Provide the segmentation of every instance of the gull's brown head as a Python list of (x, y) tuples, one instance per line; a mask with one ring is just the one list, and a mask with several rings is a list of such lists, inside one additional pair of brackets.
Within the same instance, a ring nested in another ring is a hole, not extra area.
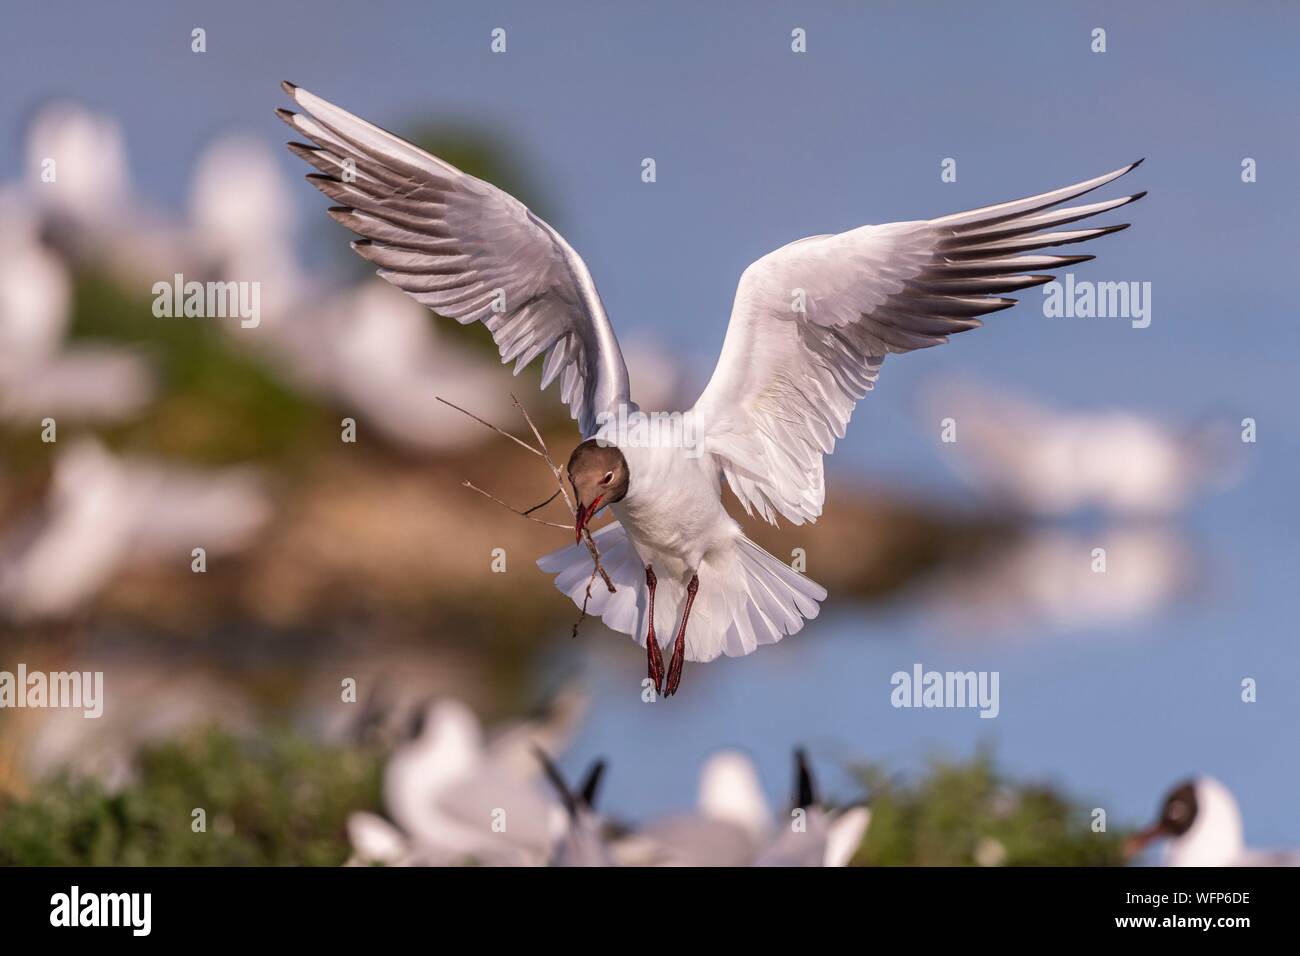
[(568, 476), (576, 497), (575, 543), (581, 540), (584, 527), (604, 507), (622, 500), (628, 491), (629, 475), (626, 459), (617, 447), (600, 445), (596, 439), (588, 439), (574, 449), (567, 466)]
[(1126, 841), (1124, 849), (1127, 856), (1134, 856), (1154, 840), (1181, 836), (1191, 828), (1197, 817), (1198, 805), (1195, 781), (1187, 780), (1169, 792), (1161, 809), (1159, 818), (1155, 824), (1133, 835)]

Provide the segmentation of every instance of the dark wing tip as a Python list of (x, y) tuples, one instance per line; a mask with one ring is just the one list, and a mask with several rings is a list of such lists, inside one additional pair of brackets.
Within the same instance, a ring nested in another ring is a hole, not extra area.
[(280, 85), (283, 91), (287, 94), (291, 96), (300, 88), (297, 85), (286, 80), (282, 80)]
[(794, 757), (796, 766), (795, 785), (795, 807), (807, 809), (815, 805), (817, 800), (812, 774), (808, 761), (806, 751), (801, 747), (795, 749)]
[(1145, 157), (1142, 157), (1131, 165), (1130, 169), (1134, 169), (1141, 165), (1145, 162)]
[(541, 747), (534, 744), (532, 748), (535, 756), (541, 764), (546, 777), (559, 796), (570, 816), (576, 816), (577, 810), (577, 804), (574, 796), (559, 770), (549, 756)]
[(1133, 195), (1130, 199), (1131, 202), (1139, 200), (1143, 198), (1148, 194), (1148, 190), (1143, 190)]
[(588, 808), (594, 810), (596, 798), (599, 791), (600, 784), (606, 765), (604, 759), (597, 759), (591, 766), (580, 790), (580, 798)]

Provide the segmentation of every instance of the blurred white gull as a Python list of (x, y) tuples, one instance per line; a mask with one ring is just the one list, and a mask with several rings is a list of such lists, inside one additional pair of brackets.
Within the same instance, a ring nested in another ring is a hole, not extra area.
[(1204, 776), (1181, 782), (1167, 794), (1156, 822), (1130, 838), (1126, 845), (1128, 854), (1133, 856), (1155, 840), (1169, 840), (1164, 857), (1167, 866), (1300, 866), (1300, 850), (1273, 851), (1249, 849), (1245, 846), (1243, 825), (1237, 802), (1229, 789), (1213, 777)]
[(97, 113), (76, 102), (56, 101), (41, 107), (30, 124), (25, 145), (27, 175), (33, 189), (38, 185), (49, 187), (39, 193), (42, 205), (55, 213), (78, 219), (89, 217), (107, 220), (131, 203), (131, 190), (125, 145), (119, 124), (107, 115)]
[(11, 192), (0, 197), (0, 417), (36, 426), (46, 417), (91, 421), (113, 421), (133, 414), (148, 401), (154, 388), (148, 365), (141, 357), (121, 347), (80, 344), (70, 347), (64, 344), (70, 318), (72, 292), (70, 278), (61, 260), (41, 245), (36, 220)]
[(806, 757), (801, 749), (795, 754), (796, 778), (790, 821), (777, 821), (764, 794), (752, 761), (737, 751), (722, 751), (709, 758), (701, 773), (696, 812), (652, 821), (616, 844), (615, 853), (624, 865), (688, 866), (846, 866), (860, 845), (870, 821), (870, 810), (861, 806), (830, 812), (819, 803)]
[(1181, 429), (1130, 411), (1067, 412), (1054, 410), (1029, 399), (982, 387), (952, 384), (935, 390), (927, 404), (931, 419), (952, 418), (956, 424), (956, 441), (942, 447), (955, 453), (946, 457), (974, 486), (1003, 499), (1018, 509), (1045, 515), (1061, 515), (1089, 507), (1130, 515), (1163, 515), (1182, 509), (1196, 494), (1231, 483), (1239, 473), (1229, 430), (1219, 424)]
[(26, 136), (26, 193), (41, 214), (43, 236), (72, 258), (106, 270), (125, 283), (150, 285), (177, 272), (192, 273), (198, 266), (188, 232), (177, 222), (148, 207), (132, 190), (123, 138), (119, 124), (109, 116), (95, 112), (78, 103), (58, 101), (45, 105), (35, 116)]
[(561, 696), (551, 718), (514, 725), (485, 743), (479, 719), (462, 703), (448, 698), (429, 705), (418, 736), (396, 749), (384, 770), (383, 795), (388, 820), (371, 813), (354, 813), (347, 824), (354, 850), (353, 864), (378, 863), (389, 865), (445, 865), (472, 861), (492, 865), (544, 865), (549, 858), (554, 840), (565, 831), (564, 811), (540, 786), (541, 769), (534, 755), (534, 748), (557, 749), (568, 743), (582, 706), (572, 694)]
[(801, 750), (795, 750), (795, 795), (790, 819), (778, 828), (779, 832), (758, 855), (753, 866), (810, 867), (846, 867), (861, 844), (870, 822), (870, 811), (863, 805), (832, 812), (820, 803), (805, 753)]
[(294, 208), (287, 181), (276, 165), (276, 154), (261, 141), (247, 135), (229, 134), (216, 140), (204, 150), (197, 163), (190, 191), (190, 220), (203, 259), (224, 280), (261, 282), (261, 306), (266, 322), (271, 323), (284, 316), (310, 292), (309, 283), (294, 250)]
[(162, 562), (178, 568), (187, 568), (194, 548), (204, 547), (209, 558), (244, 547), (269, 515), (269, 506), (256, 474), (244, 467), (209, 471), (116, 457), (93, 439), (81, 439), (56, 457), (50, 489), (41, 512), (7, 530), (0, 542), (0, 605), (18, 619), (64, 615), (91, 599), (119, 569), (148, 562)]
[[(1064, 631), (1124, 624), (1164, 608), (1189, 593), (1199, 576), (1192, 544), (1171, 528), (1144, 527), (1103, 529), (1090, 534), (1057, 528), (1028, 529), (1015, 539), (937, 576), (927, 589), (925, 603), (952, 631), (995, 630), (1036, 633), (1043, 629)], [(1105, 551), (1105, 571), (1099, 571), (1094, 549)]]
[(395, 444), (424, 451), (450, 451), (480, 443), (487, 436), (484, 427), (436, 400), (442, 395), (490, 420), (499, 419), (510, 411), (510, 401), (489, 358), (452, 342), (436, 328), (426, 310), (386, 283), (370, 280), (333, 299), (313, 320), (312, 345), (297, 350), (301, 362), (310, 361), (308, 355), (318, 356), (323, 377), (343, 408), (351, 410)]
[(617, 843), (615, 849), (616, 856), (625, 865), (686, 866), (747, 866), (772, 834), (773, 812), (764, 793), (755, 768), (748, 756), (736, 751), (724, 750), (710, 756), (700, 773), (696, 809), (691, 814), (676, 814), (650, 821)]
[(577, 790), (570, 788), (555, 765), (541, 748), (537, 748), (536, 753), (556, 794), (565, 810), (566, 824), (562, 833), (556, 840), (548, 864), (554, 867), (604, 867), (615, 866), (616, 862), (605, 834), (605, 823), (595, 808), (597, 796), (605, 765), (602, 760), (595, 761), (589, 768)]

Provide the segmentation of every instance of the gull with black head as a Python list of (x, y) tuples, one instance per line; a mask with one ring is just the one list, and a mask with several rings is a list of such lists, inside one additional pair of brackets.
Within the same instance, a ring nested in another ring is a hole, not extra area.
[(1300, 866), (1300, 850), (1264, 850), (1246, 847), (1243, 822), (1237, 801), (1229, 788), (1214, 777), (1200, 776), (1180, 782), (1165, 795), (1156, 822), (1130, 837), (1125, 846), (1127, 856), (1135, 856), (1153, 842), (1166, 841), (1164, 860), (1168, 866)]
[(1065, 188), (939, 218), (867, 226), (795, 241), (759, 258), (742, 273), (717, 369), (693, 407), (673, 419), (676, 428), (645, 430), (646, 417), (632, 400), (626, 364), (590, 272), (572, 245), (515, 198), (293, 84), (283, 87), (303, 113), (278, 112), (304, 140), (288, 147), (318, 171), (308, 179), (336, 203), (329, 215), (361, 237), (352, 247), (385, 278), (431, 310), (464, 324), (482, 322), (516, 372), (542, 356), (542, 388), (556, 381), (584, 440), (568, 463), (578, 502), (577, 533), (608, 508), (617, 520), (592, 533), (615, 591), (588, 588), (594, 562), (586, 547), (572, 546), (538, 561), (573, 601), (646, 647), (649, 682), (666, 697), (679, 688), (684, 662), (743, 655), (797, 632), (817, 614), (826, 590), (754, 544), (722, 505), (723, 479), (748, 514), (800, 524), (820, 516), (825, 495), (823, 460), (844, 435), (855, 404), (873, 388), (885, 356), (943, 344), (950, 335), (979, 327), (982, 316), (1014, 305), (1005, 294), (1049, 282), (1050, 272), (1088, 260), (1092, 256), (1024, 254), (1113, 234), (1126, 225), (1057, 230), (1061, 226), (1114, 210), (1141, 197), (1142, 193), (1083, 205), (1061, 206), (1128, 173), (1137, 163)]

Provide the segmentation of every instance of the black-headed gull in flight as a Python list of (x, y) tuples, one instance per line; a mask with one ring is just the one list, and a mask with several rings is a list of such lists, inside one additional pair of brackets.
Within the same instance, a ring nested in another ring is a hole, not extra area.
[(1202, 776), (1181, 782), (1167, 793), (1156, 822), (1127, 840), (1126, 851), (1131, 857), (1156, 840), (1168, 840), (1164, 862), (1170, 866), (1300, 866), (1300, 850), (1271, 851), (1250, 849), (1245, 846), (1243, 822), (1237, 802), (1231, 791), (1214, 777)]
[[(583, 437), (567, 468), (578, 499), (577, 534), (606, 507), (619, 519), (593, 535), (617, 592), (592, 588), (588, 611), (647, 647), (649, 678), (664, 696), (677, 691), (684, 662), (744, 655), (796, 632), (817, 613), (826, 590), (752, 543), (722, 506), (721, 476), (749, 513), (800, 524), (820, 516), (825, 492), (822, 460), (843, 436), (855, 404), (873, 387), (885, 355), (943, 344), (950, 335), (980, 326), (980, 316), (1015, 304), (1003, 294), (1051, 281), (1046, 272), (1093, 258), (1020, 253), (1102, 237), (1125, 225), (1055, 231), (1057, 227), (1121, 207), (1143, 194), (1059, 209), (1061, 204), (1111, 182), (1138, 164), (1048, 193), (933, 219), (878, 225), (798, 240), (763, 257), (743, 271), (718, 366), (693, 408), (677, 416), (649, 415), (633, 403), (625, 362), (590, 272), (568, 242), (515, 198), (291, 83), (282, 86), (304, 113), (279, 110), (280, 117), (311, 144), (291, 143), (290, 149), (319, 171), (308, 179), (336, 203), (329, 215), (361, 237), (352, 247), (388, 280), (431, 309), (465, 324), (482, 321), (516, 372), (543, 355), (543, 388), (556, 380)], [(538, 562), (576, 603), (583, 604), (593, 566), (589, 552), (575, 545)]]

